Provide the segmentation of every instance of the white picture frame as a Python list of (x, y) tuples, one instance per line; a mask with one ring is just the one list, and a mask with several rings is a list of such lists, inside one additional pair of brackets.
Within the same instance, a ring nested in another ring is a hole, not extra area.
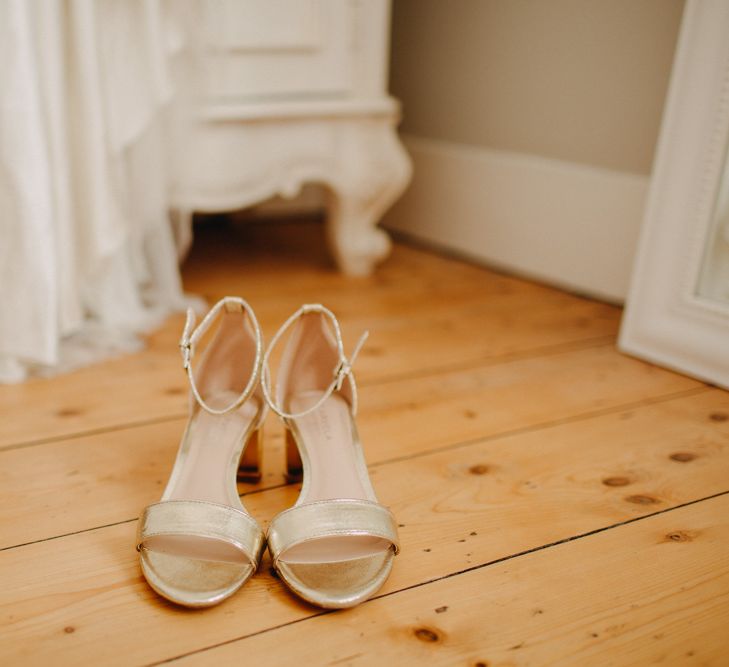
[(687, 0), (681, 27), (640, 238), (618, 344), (621, 351), (673, 369), (725, 388), (729, 388), (729, 303), (703, 298), (697, 291), (729, 140), (729, 3), (725, 0)]

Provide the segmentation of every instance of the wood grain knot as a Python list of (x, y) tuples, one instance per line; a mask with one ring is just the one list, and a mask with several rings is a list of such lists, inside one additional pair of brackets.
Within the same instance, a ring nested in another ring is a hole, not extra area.
[(66, 626), (64, 629), (64, 633), (69, 634), (74, 633), (75, 631), (75, 627), (71, 626)]
[(714, 412), (709, 415), (709, 420), (716, 422), (726, 422), (729, 418), (729, 414), (722, 412)]
[(56, 416), (61, 417), (73, 417), (82, 415), (83, 411), (79, 409), (73, 408), (64, 408), (56, 411)]
[(628, 478), (620, 476), (615, 476), (611, 477), (603, 478), (602, 483), (605, 485), (611, 487), (617, 487), (626, 486), (630, 484), (630, 480)]
[(473, 662), (473, 667), (489, 667), (489, 663), (488, 663), (484, 661), (478, 661), (474, 663)]
[(470, 409), (466, 409), (463, 414), (468, 419), (473, 419), (477, 418), (478, 414), (476, 411)]
[(696, 454), (689, 452), (676, 452), (678, 453), (671, 454), (669, 458), (674, 461), (684, 463), (692, 461), (697, 458)]
[(693, 540), (694, 536), (688, 532), (682, 531), (675, 531), (666, 535), (666, 541), (679, 542), (689, 542)]
[(184, 393), (185, 389), (182, 387), (171, 387), (166, 389), (164, 393), (167, 395), (180, 395)]
[(628, 496), (624, 499), (627, 501), (635, 504), (646, 505), (656, 504), (660, 502), (659, 500), (653, 497), (645, 495), (639, 494)]
[(438, 642), (440, 639), (440, 635), (435, 631), (431, 629), (427, 628), (415, 628), (414, 633), (415, 637), (422, 641), (430, 643)]
[(438, 614), (446, 612), (448, 610), (448, 606), (446, 604), (435, 609), (435, 613)]
[(477, 464), (469, 467), (469, 473), (475, 475), (483, 475), (489, 473), (489, 466), (485, 464)]

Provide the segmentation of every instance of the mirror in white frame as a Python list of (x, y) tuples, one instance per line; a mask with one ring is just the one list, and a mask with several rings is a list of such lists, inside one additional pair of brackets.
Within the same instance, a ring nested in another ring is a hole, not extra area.
[(722, 175), (719, 183), (705, 248), (698, 285), (698, 293), (703, 297), (717, 301), (729, 303), (729, 150), (724, 155)]
[(729, 389), (729, 218), (724, 219), (729, 205), (727, 156), (729, 143), (729, 2), (725, 0), (687, 0), (684, 12), (634, 270), (620, 333), (619, 346), (622, 351)]

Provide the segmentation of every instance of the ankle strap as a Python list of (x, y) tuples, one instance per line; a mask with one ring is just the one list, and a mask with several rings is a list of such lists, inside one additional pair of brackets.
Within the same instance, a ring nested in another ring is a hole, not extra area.
[[(305, 304), (290, 316), (278, 330), (268, 345), (263, 360), (263, 366), (265, 370), (262, 374), (261, 383), (264, 396), (269, 406), (276, 414), (285, 419), (295, 419), (311, 413), (318, 409), (336, 391), (340, 391), (346, 377), (350, 382), (352, 399), (351, 404), (351, 413), (356, 415), (357, 407), (357, 392), (352, 369), (354, 362), (369, 334), (368, 330), (363, 332), (349, 358), (345, 356), (340, 327), (335, 315), (328, 309), (320, 304)], [(268, 362), (271, 352), (282, 336), (299, 317), (311, 313), (319, 313), (327, 317), (331, 323), (334, 331), (339, 360), (333, 371), (333, 379), (319, 400), (312, 406), (298, 413), (290, 413), (285, 411), (274, 399), (271, 395), (270, 378), (268, 371)]]
[[(215, 415), (225, 414), (240, 407), (252, 394), (255, 390), (261, 375), (262, 363), (262, 338), (261, 331), (253, 310), (243, 298), (226, 296), (215, 304), (195, 329), (195, 315), (192, 309), (188, 308), (185, 326), (179, 344), (183, 360), (183, 367), (187, 374), (193, 396), (200, 406), (208, 412)], [(229, 310), (237, 308), (247, 315), (254, 329), (256, 350), (253, 370), (246, 386), (242, 392), (233, 403), (223, 409), (216, 409), (209, 406), (200, 395), (195, 380), (191, 362), (194, 355), (196, 345), (223, 308)]]

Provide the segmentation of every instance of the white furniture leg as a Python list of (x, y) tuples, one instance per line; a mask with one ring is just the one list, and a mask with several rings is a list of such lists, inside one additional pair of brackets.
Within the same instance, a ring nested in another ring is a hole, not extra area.
[(377, 262), (387, 256), (390, 246), (389, 237), (376, 226), (384, 213), (402, 193), (411, 178), (411, 162), (396, 133), (397, 110), (392, 108), (366, 115), (351, 114), (326, 118), (258, 118), (253, 122), (199, 122), (191, 126), (186, 134), (186, 142), (179, 145), (176, 203), (179, 208), (209, 212), (234, 210), (259, 203), (277, 194), (288, 198), (296, 196), (305, 183), (322, 183), (329, 189), (327, 231), (329, 247), (339, 268), (348, 275), (369, 275)]
[(370, 275), (376, 263), (388, 256), (391, 245), (388, 235), (377, 226), (384, 213), (403, 192), (410, 180), (412, 170), (409, 158), (399, 141), (392, 123), (372, 121), (359, 124), (351, 123), (342, 128), (339, 145), (340, 149), (335, 171), (325, 180), (330, 189), (327, 207), (327, 236), (330, 249), (339, 268), (346, 274), (359, 276)]

